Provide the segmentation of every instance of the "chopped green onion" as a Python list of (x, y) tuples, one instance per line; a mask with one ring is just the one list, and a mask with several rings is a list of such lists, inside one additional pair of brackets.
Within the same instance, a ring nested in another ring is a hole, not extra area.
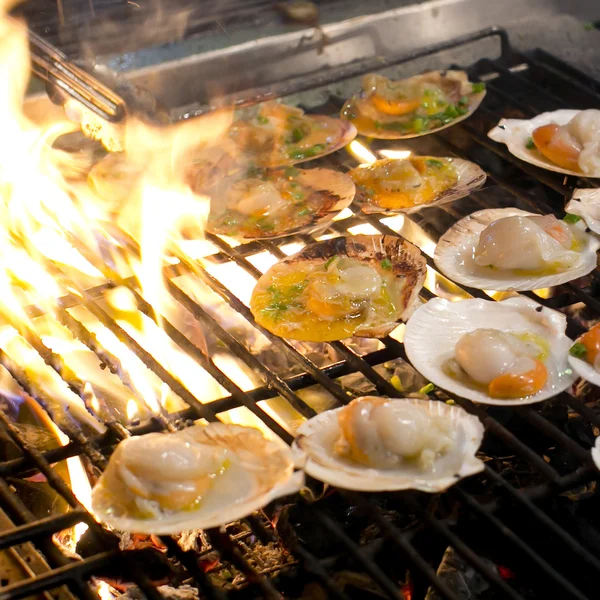
[(306, 207), (304, 208), (298, 212), (298, 216), (304, 216), (308, 215), (312, 213), (311, 209), (308, 207)]
[(274, 285), (273, 284), (267, 287), (267, 291), (273, 294), (276, 294), (280, 292), (278, 288)]
[(532, 137), (529, 137), (526, 142), (525, 147), (526, 145), (526, 148), (531, 150), (536, 148), (535, 144)]
[(393, 375), (390, 380), (390, 382), (398, 392), (404, 392), (404, 388), (402, 384), (401, 380), (397, 375)]
[(427, 166), (433, 167), (440, 168), (444, 165), (443, 164), (441, 161), (433, 159), (429, 159), (425, 161)]
[(288, 152), (289, 157), (296, 160), (302, 160), (306, 158), (311, 158), (317, 155), (322, 152), (325, 148), (325, 144), (316, 144), (313, 146), (305, 150), (296, 149)]
[(413, 131), (417, 132), (417, 133), (422, 131), (425, 127), (425, 122), (423, 118), (419, 117), (416, 117), (412, 122), (412, 127)]
[(585, 357), (587, 353), (587, 349), (585, 345), (581, 343), (577, 342), (577, 343), (573, 344), (570, 349), (569, 351), (570, 355), (579, 358)]
[(284, 176), (288, 178), (294, 178), (298, 176), (300, 172), (297, 168), (293, 167), (289, 166), (291, 167), (286, 167), (284, 171)]
[(384, 123), (376, 122), (376, 128), (382, 128), (387, 130), (398, 131), (402, 131), (402, 132), (406, 130), (408, 126), (404, 123), (398, 122), (394, 122)]
[(433, 383), (429, 383), (419, 390), (419, 393), (422, 394), (428, 394), (434, 390), (435, 388), (434, 384)]
[(294, 128), (291, 133), (291, 137), (293, 142), (296, 143), (302, 140), (305, 136), (301, 129), (299, 128)]
[(324, 265), (324, 269), (327, 270), (332, 263), (334, 262), (337, 257), (337, 255), (334, 255), (327, 260)]
[(460, 115), (459, 114), (455, 105), (453, 104), (449, 104), (444, 111), (444, 115), (453, 119)]
[(263, 231), (270, 231), (274, 229), (275, 228), (275, 224), (270, 221), (269, 221), (267, 217), (263, 217), (256, 222), (256, 226)]
[(256, 118), (257, 122), (262, 125), (265, 125), (269, 123), (269, 119), (268, 118), (264, 116), (259, 114)]
[(391, 270), (392, 268), (392, 263), (390, 259), (386, 258), (380, 262), (381, 267), (386, 270)]
[(247, 171), (246, 176), (246, 177), (251, 178), (260, 178), (264, 175), (264, 171), (261, 167), (250, 166)]
[(464, 96), (460, 98), (458, 102), (458, 105), (463, 105), (461, 106), (467, 105), (469, 104), (469, 100), (467, 96)]
[(461, 105), (457, 105), (456, 109), (459, 115), (461, 116), (466, 114), (470, 111), (469, 110), (468, 106)]
[(486, 88), (486, 84), (482, 82), (472, 83), (472, 89), (473, 93), (478, 93), (483, 92)]
[(303, 291), (307, 286), (309, 282), (306, 280), (303, 281), (298, 283), (290, 286), (290, 291), (293, 293), (299, 293)]
[(581, 219), (582, 218), (577, 215), (572, 214), (568, 214), (564, 217), (563, 221), (567, 223), (572, 224), (578, 223)]
[(593, 22), (585, 22), (584, 25), (583, 24), (585, 30), (590, 31), (596, 28)]

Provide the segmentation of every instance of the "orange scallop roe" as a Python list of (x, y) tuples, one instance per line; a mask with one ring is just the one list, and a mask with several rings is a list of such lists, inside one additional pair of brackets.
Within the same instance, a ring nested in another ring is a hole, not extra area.
[(492, 398), (505, 399), (516, 399), (535, 394), (543, 388), (548, 378), (548, 373), (544, 364), (539, 360), (535, 360), (535, 365), (533, 369), (520, 374), (506, 373), (501, 375), (493, 379), (488, 386), (488, 393)]
[(409, 100), (398, 100), (388, 99), (375, 93), (371, 98), (372, 103), (378, 110), (386, 114), (397, 116), (408, 114), (416, 110), (421, 104), (421, 99)]
[(387, 398), (377, 397), (366, 397), (362, 398), (358, 398), (354, 400), (340, 411), (338, 417), (338, 422), (343, 438), (347, 443), (349, 448), (348, 458), (362, 464), (369, 464), (369, 457), (360, 446), (356, 433), (355, 420), (358, 418), (360, 411), (368, 405), (375, 407), (385, 404), (388, 400)]
[(563, 130), (556, 124), (548, 124), (535, 129), (532, 134), (532, 138), (535, 145), (541, 154), (557, 165), (566, 169), (578, 171), (581, 169), (578, 162), (581, 150), (576, 141), (567, 132)]
[(594, 364), (597, 357), (600, 352), (600, 322), (594, 326), (587, 332), (580, 337), (578, 341), (586, 347), (587, 352), (584, 359), (591, 364)]

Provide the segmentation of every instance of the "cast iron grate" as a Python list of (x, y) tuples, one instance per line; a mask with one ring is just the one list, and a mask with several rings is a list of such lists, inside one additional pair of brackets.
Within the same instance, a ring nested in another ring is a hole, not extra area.
[[(160, 538), (161, 554), (177, 565), (181, 582), (192, 585), (201, 598), (423, 598), (430, 585), (438, 597), (455, 600), (465, 597), (456, 581), (435, 573), (448, 546), (468, 565), (460, 573), (477, 572), (486, 598), (595, 598), (600, 574), (597, 477), (589, 451), (600, 426), (600, 417), (593, 392), (565, 394), (543, 404), (510, 409), (479, 406), (457, 397), (453, 400), (482, 419), (487, 432), (482, 450), (487, 460), (484, 472), (435, 497), (417, 493), (359, 494), (333, 490), (316, 500), (299, 495), (244, 521), (244, 529), (207, 530), (205, 540), (221, 559), (245, 575), (244, 585), (216, 587), (194, 550), (183, 550), (174, 538)], [(29, 543), (47, 566), (36, 576), (0, 587), (0, 600), (13, 600), (64, 587), (77, 598), (96, 598), (91, 577), (106, 577), (134, 583), (152, 600), (162, 598), (142, 550), (120, 551), (114, 534), (101, 530), (51, 465), (70, 456), (82, 456), (87, 464), (101, 471), (115, 443), (127, 436), (185, 426), (198, 417), (214, 421), (220, 412), (244, 406), (287, 442), (292, 439), (287, 428), (267, 413), (260, 401), (280, 397), (304, 417), (315, 413), (299, 392), (317, 383), (330, 394), (335, 405), (347, 403), (352, 397), (338, 379), (358, 372), (382, 395), (398, 395), (388, 373), (380, 367), (405, 356), (402, 344), (390, 336), (368, 354), (343, 342), (326, 345), (336, 358), (322, 368), (293, 344), (262, 331), (275, 349), (296, 364), (296, 373), (288, 377), (255, 356), (225, 325), (177, 284), (176, 276), (189, 271), (253, 326), (248, 307), (211, 273), (210, 265), (234, 263), (254, 278), (262, 273), (251, 261), (259, 252), (282, 258), (286, 244), (311, 242), (311, 236), (300, 236), (233, 247), (214, 235), (208, 239), (218, 250), (201, 265), (185, 261), (164, 270), (169, 292), (206, 330), (259, 375), (265, 385), (246, 391), (168, 321), (162, 322), (166, 334), (220, 383), (229, 394), (205, 405), (115, 321), (99, 300), (109, 284), (65, 298), (57, 318), (113, 371), (119, 368), (97, 339), (70, 314), (69, 308), (81, 303), (188, 405), (179, 414), (163, 415), (126, 428), (115, 419), (106, 418), (107, 434), (87, 437), (77, 428), (62, 427), (71, 443), (49, 451), (41, 451), (12, 423), (9, 415), (0, 411), (3, 433), (19, 449), (18, 457), (0, 462), (0, 507), (15, 525), (0, 530), (0, 551)], [(483, 59), (468, 69), (472, 78), (486, 80), (489, 94), (474, 117), (437, 135), (398, 144), (397, 148), (465, 157), (478, 163), (488, 172), (488, 185), (472, 196), (445, 207), (431, 208), (401, 220), (354, 214), (335, 223), (327, 234), (336, 235), (365, 228), (393, 234), (402, 220), (400, 232), (410, 240), (419, 230), (435, 241), (453, 221), (479, 208), (506, 205), (563, 215), (563, 205), (578, 181), (522, 164), (484, 135), (502, 116), (533, 115), (557, 107), (590, 108), (600, 99), (600, 84), (540, 50), (524, 55), (511, 51), (505, 31), (492, 29), (385, 63), (389, 67), (486, 38), (500, 38), (502, 50), (499, 60)], [(589, 321), (600, 317), (597, 273), (533, 297), (541, 303), (568, 312), (570, 335), (577, 335)], [(60, 515), (37, 519), (14, 489), (15, 478), (40, 473), (72, 510)], [(250, 535), (266, 544), (280, 539), (294, 560), (272, 572), (251, 562), (243, 537)], [(80, 561), (66, 556), (52, 543), (52, 535), (81, 521), (89, 525), (87, 550)], [(63, 376), (71, 389), (85, 399), (84, 386), (38, 338), (22, 333), (49, 366)], [(437, 293), (467, 293), (435, 276), (430, 258), (430, 272), (423, 300)], [(36, 398), (35, 387), (1, 350), (0, 361), (27, 393)], [(113, 282), (132, 287), (140, 310), (152, 318), (158, 318), (129, 280), (121, 281), (108, 272)], [(368, 590), (338, 576), (340, 571), (362, 574), (373, 586)], [(342, 150), (325, 162), (350, 167), (354, 160)], [(342, 100), (331, 93), (320, 111), (338, 111)], [(282, 90), (282, 94), (312, 87), (306, 78), (298, 88)], [(360, 140), (375, 153), (384, 144)], [(441, 390), (433, 390), (431, 399), (448, 400)], [(483, 291), (467, 290), (475, 296), (488, 297)], [(433, 241), (424, 248), (431, 255)], [(361, 73), (359, 67), (345, 77)]]

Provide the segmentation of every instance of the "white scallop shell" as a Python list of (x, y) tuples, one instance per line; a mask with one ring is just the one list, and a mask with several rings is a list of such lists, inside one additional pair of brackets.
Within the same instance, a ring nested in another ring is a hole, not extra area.
[(569, 355), (568, 358), (569, 363), (573, 370), (578, 376), (595, 385), (600, 387), (600, 373), (588, 362), (579, 358)]
[(597, 262), (596, 251), (600, 246), (600, 241), (593, 236), (585, 234), (581, 226), (581, 234), (587, 243), (580, 253), (580, 259), (576, 266), (559, 273), (547, 275), (519, 275), (510, 270), (491, 269), (477, 265), (474, 260), (474, 254), (480, 235), (493, 221), (510, 216), (540, 216), (535, 214), (515, 208), (504, 208), (500, 209), (487, 209), (475, 212), (459, 221), (443, 234), (436, 247), (434, 255), (434, 263), (447, 277), (460, 284), (484, 290), (513, 291), (535, 290), (559, 285), (586, 275), (595, 269)]
[(297, 438), (293, 445), (306, 453), (307, 459), (304, 469), (307, 474), (321, 481), (340, 488), (359, 491), (370, 491), (375, 492), (414, 489), (432, 493), (443, 491), (461, 479), (482, 471), (484, 467), (483, 462), (475, 456), (484, 435), (484, 428), (479, 419), (455, 405), (451, 406), (442, 402), (406, 398), (389, 400), (414, 404), (426, 409), (431, 414), (442, 416), (451, 421), (453, 429), (457, 430), (457, 444), (455, 450), (436, 460), (435, 467), (436, 473), (424, 473), (417, 466), (409, 465), (393, 469), (379, 469), (367, 467), (336, 455), (333, 447), (340, 434), (338, 415), (341, 408), (324, 412), (303, 423), (297, 431)]
[(384, 208), (364, 200), (359, 191), (356, 198), (361, 206), (361, 210), (366, 213), (388, 213), (392, 214), (399, 213), (405, 213), (410, 214), (426, 208), (455, 201), (466, 196), (480, 188), (485, 183), (486, 177), (486, 173), (475, 163), (461, 159), (444, 157), (443, 160), (450, 161), (456, 170), (458, 177), (456, 184), (440, 193), (433, 201), (406, 208)]
[(596, 437), (595, 444), (593, 448), (591, 450), (592, 458), (597, 468), (600, 469), (600, 436)]
[(505, 143), (510, 153), (524, 161), (539, 167), (552, 171), (569, 175), (595, 177), (600, 177), (600, 172), (584, 173), (566, 169), (555, 164), (545, 157), (535, 149), (527, 149), (527, 143), (534, 130), (542, 126), (554, 123), (558, 125), (567, 125), (581, 110), (562, 109), (554, 111), (542, 113), (531, 119), (501, 119), (498, 125), (488, 132), (488, 136), (496, 142)]
[[(494, 405), (509, 406), (536, 403), (556, 395), (570, 387), (576, 379), (566, 360), (572, 342), (565, 334), (567, 318), (563, 314), (545, 307), (526, 297), (515, 297), (500, 302), (472, 299), (453, 302), (438, 298), (432, 299), (417, 309), (407, 323), (404, 344), (409, 359), (416, 370), (433, 383), (449, 393), (481, 403)], [(533, 333), (549, 340), (550, 354), (545, 363), (548, 373), (548, 381), (542, 390), (534, 395), (518, 399), (497, 399), (446, 374), (443, 369), (444, 362), (454, 357), (456, 344), (463, 335), (481, 328), (492, 328), (511, 333)]]
[[(110, 509), (110, 491), (102, 486), (102, 476), (93, 490), (92, 511), (97, 520), (117, 530), (156, 535), (176, 534), (186, 530), (203, 529), (220, 526), (245, 517), (265, 506), (275, 499), (298, 491), (304, 486), (304, 474), (300, 471), (294, 471), (293, 467), (303, 462), (303, 456), (282, 444), (262, 438), (269, 451), (264, 454), (254, 451), (251, 440), (245, 440), (243, 434), (251, 428), (220, 423), (210, 423), (204, 430), (221, 445), (229, 449), (230, 466), (219, 476), (196, 510), (168, 514), (156, 519), (145, 519), (115, 515)], [(273, 458), (274, 454), (287, 466), (280, 474), (276, 483), (270, 487), (266, 487), (259, 482), (257, 476), (262, 464)]]
[(595, 233), (600, 235), (600, 189), (594, 188), (590, 189), (575, 189), (572, 198), (566, 206), (564, 210), (568, 213), (582, 217), (588, 227)]

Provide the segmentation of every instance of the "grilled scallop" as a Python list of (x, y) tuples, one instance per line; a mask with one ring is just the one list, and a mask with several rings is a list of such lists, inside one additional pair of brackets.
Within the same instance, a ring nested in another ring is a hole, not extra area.
[(348, 406), (319, 414), (298, 428), (295, 445), (305, 452), (307, 459), (304, 469), (312, 477), (341, 488), (363, 491), (384, 491), (416, 489), (428, 492), (440, 492), (463, 478), (483, 470), (483, 462), (475, 456), (483, 437), (484, 429), (477, 417), (470, 415), (460, 407), (434, 401), (410, 399), (394, 399), (368, 396), (353, 400)]
[(600, 386), (600, 323), (594, 326), (588, 331), (578, 338), (569, 351), (569, 362), (575, 372), (584, 379), (595, 385)]
[(309, 245), (295, 255), (287, 257), (269, 269), (259, 280), (253, 292), (250, 306), (257, 323), (275, 334), (292, 339), (308, 341), (334, 341), (354, 336), (365, 337), (383, 337), (392, 331), (400, 320), (405, 320), (413, 309), (425, 277), (426, 261), (415, 246), (395, 236), (359, 236), (337, 238)]
[(211, 232), (241, 239), (274, 238), (301, 232), (312, 232), (327, 227), (335, 216), (352, 202), (355, 192), (354, 184), (348, 175), (327, 169), (300, 170), (293, 167), (268, 170), (254, 168), (246, 176), (221, 179), (209, 192), (212, 199), (212, 208), (207, 228)]
[(594, 188), (590, 189), (576, 189), (573, 194), (572, 198), (564, 209), (569, 215), (574, 215), (583, 219), (586, 225), (596, 234), (600, 235), (600, 189)]
[(243, 111), (232, 125), (229, 133), (230, 139), (234, 141), (240, 150), (253, 165), (264, 167), (273, 167), (291, 165), (322, 157), (343, 147), (356, 137), (356, 128), (345, 120), (319, 115), (305, 115), (301, 109), (273, 102), (267, 102), (250, 111)]
[(586, 233), (584, 224), (561, 221), (550, 215), (541, 216), (514, 208), (480, 210), (459, 221), (441, 237), (435, 251), (434, 259), (437, 266), (444, 274), (457, 283), (486, 290), (534, 290), (558, 285), (578, 278), (591, 272), (596, 266), (596, 251), (600, 245), (596, 238)]
[(407, 324), (404, 342), (407, 354), (414, 368), (432, 382), (450, 393), (482, 403), (506, 406), (539, 402), (556, 395), (569, 387), (576, 380), (565, 358), (572, 341), (565, 336), (566, 318), (562, 313), (543, 307), (525, 296), (498, 302), (472, 299), (455, 302), (435, 298), (418, 308)]
[(413, 156), (405, 159), (383, 159), (368, 165), (362, 165), (352, 170), (350, 175), (357, 186), (357, 198), (364, 212), (414, 212), (426, 207), (451, 202), (467, 195), (481, 187), (486, 179), (485, 173), (475, 164), (461, 159)]
[(342, 117), (352, 123), (361, 134), (380, 139), (405, 139), (429, 134), (451, 126), (469, 117), (477, 108), (485, 96), (485, 86), (481, 83), (471, 83), (464, 71), (434, 71), (397, 81), (393, 81), (377, 74), (366, 75), (363, 79), (362, 90), (346, 102), (341, 112)]
[(488, 134), (491, 139), (506, 144), (509, 151), (515, 156), (526, 162), (548, 170), (571, 175), (594, 177), (600, 177), (600, 111), (595, 109), (581, 111), (563, 109), (543, 113), (529, 120), (517, 119), (503, 119)]
[(196, 425), (174, 433), (152, 433), (126, 439), (119, 444), (111, 457), (107, 468), (93, 490), (92, 509), (98, 520), (118, 530), (149, 534), (175, 534), (185, 530), (216, 527), (246, 516), (268, 504), (272, 499), (298, 491), (303, 484), (302, 473), (295, 473), (291, 451), (282, 444), (265, 439), (257, 429), (211, 422), (208, 426)]

